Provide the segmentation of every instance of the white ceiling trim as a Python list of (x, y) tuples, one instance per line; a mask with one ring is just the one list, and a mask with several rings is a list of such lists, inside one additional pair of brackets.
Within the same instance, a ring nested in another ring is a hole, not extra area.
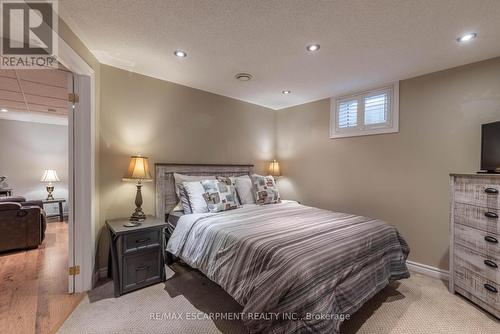
[(13, 112), (9, 111), (10, 112), (0, 112), (0, 119), (27, 122), (48, 124), (66, 126), (68, 125), (68, 118), (65, 116), (61, 116), (50, 114), (46, 114), (34, 112), (17, 111)]

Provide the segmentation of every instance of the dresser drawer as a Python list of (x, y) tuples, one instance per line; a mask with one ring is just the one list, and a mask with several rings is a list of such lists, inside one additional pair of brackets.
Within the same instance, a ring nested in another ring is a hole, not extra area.
[(127, 234), (128, 235), (124, 235), (123, 248), (124, 246), (124, 254), (130, 253), (145, 249), (158, 247), (160, 245), (161, 235), (161, 231), (157, 229), (155, 230), (149, 230)]
[(495, 310), (500, 310), (500, 286), (497, 284), (481, 276), (466, 268), (456, 265), (455, 267), (454, 274), (455, 284), (459, 287), (470, 293), (477, 298)]
[(482, 178), (473, 178), (457, 177), (454, 184), (454, 196), (456, 202), (468, 204), (495, 209), (500, 208), (500, 179), (496, 178), (490, 178), (486, 177)]
[(500, 236), (493, 233), (489, 233), (485, 231), (480, 230), (458, 224), (454, 225), (454, 240), (455, 244), (459, 245), (464, 246), (482, 254), (500, 258)]
[(483, 277), (497, 284), (500, 284), (500, 269), (497, 267), (500, 266), (500, 261), (495, 257), (478, 253), (462, 246), (456, 245), (455, 249), (454, 256), (455, 265), (465, 268), (469, 269)]
[(123, 273), (122, 280), (123, 292), (127, 292), (133, 290), (161, 281), (161, 252), (159, 248), (155, 250), (150, 250), (128, 255), (123, 258)]
[(469, 204), (455, 203), (454, 208), (454, 219), (455, 223), (469, 226), (486, 231), (494, 233), (500, 235), (500, 221), (499, 223), (500, 209), (475, 206)]

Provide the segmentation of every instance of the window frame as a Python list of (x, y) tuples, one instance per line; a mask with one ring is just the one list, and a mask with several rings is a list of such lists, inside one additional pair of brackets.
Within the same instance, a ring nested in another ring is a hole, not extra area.
[[(394, 133), (399, 132), (399, 81), (395, 83), (356, 93), (331, 98), (330, 109), (330, 139), (371, 135), (381, 134)], [(371, 124), (365, 125), (365, 98), (382, 93), (386, 93), (388, 97), (389, 103), (387, 114), (387, 121), (384, 123)], [(358, 100), (357, 113), (357, 126), (353, 127), (339, 128), (339, 124), (338, 120), (340, 103), (351, 100)]]

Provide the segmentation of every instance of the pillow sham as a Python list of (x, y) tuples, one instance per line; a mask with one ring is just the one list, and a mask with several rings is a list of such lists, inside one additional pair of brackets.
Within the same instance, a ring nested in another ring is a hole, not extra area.
[(209, 212), (206, 202), (203, 195), (204, 195), (205, 191), (200, 181), (190, 181), (188, 182), (184, 182), (182, 183), (186, 192), (189, 201), (189, 205), (191, 209), (192, 213), (204, 213)]
[(171, 211), (172, 212), (183, 212), (184, 210), (182, 206), (182, 204), (180, 200), (176, 205)]
[(236, 190), (239, 197), (240, 203), (241, 205), (248, 204), (256, 204), (253, 192), (252, 181), (248, 175), (243, 175), (245, 176), (238, 177), (236, 178), (235, 183)]
[(265, 176), (254, 174), (253, 173), (252, 178), (253, 187), (256, 203), (259, 204), (273, 204), (281, 202), (280, 195), (274, 179), (272, 175)]
[(215, 179), (215, 175), (208, 176), (188, 175), (176, 173), (174, 173), (175, 191), (178, 198), (180, 198), (180, 194), (179, 190), (177, 186), (182, 184), (184, 182), (188, 182), (205, 180), (210, 179)]
[(189, 198), (183, 184), (178, 184), (177, 187), (179, 191), (179, 196), (180, 201), (178, 205), (180, 204), (182, 209), (184, 212), (184, 214), (188, 214), (192, 213), (192, 210), (189, 202)]
[(203, 196), (209, 211), (212, 212), (219, 212), (238, 208), (239, 205), (237, 199), (236, 191), (233, 185), (231, 184), (232, 182), (227, 183), (219, 180), (205, 180), (200, 182), (204, 189), (204, 193)]

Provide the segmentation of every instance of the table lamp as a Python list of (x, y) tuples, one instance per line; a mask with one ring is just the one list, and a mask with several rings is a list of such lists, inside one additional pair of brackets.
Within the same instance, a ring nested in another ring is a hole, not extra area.
[(279, 163), (275, 158), (274, 160), (269, 163), (268, 170), (268, 174), (274, 177), (278, 177), (282, 175), (281, 174)]
[(43, 182), (48, 182), (46, 189), (48, 193), (47, 200), (54, 200), (52, 193), (54, 191), (54, 187), (51, 182), (59, 182), (60, 180), (58, 177), (56, 170), (48, 169), (46, 169), (40, 181)]
[(149, 163), (147, 157), (137, 156), (131, 156), (129, 166), (126, 174), (122, 180), (129, 181), (137, 181), (137, 190), (135, 200), (136, 209), (133, 213), (130, 218), (131, 221), (141, 221), (145, 220), (146, 216), (142, 210), (142, 206), (143, 202), (141, 190), (143, 182), (147, 181), (151, 181), (152, 179), (149, 169)]

